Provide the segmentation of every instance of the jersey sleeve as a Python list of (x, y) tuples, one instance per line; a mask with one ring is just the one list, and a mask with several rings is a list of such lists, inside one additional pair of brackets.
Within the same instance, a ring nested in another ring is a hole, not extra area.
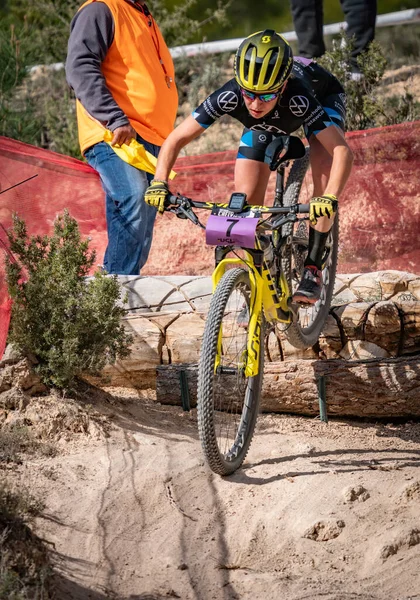
[(223, 86), (211, 94), (193, 111), (192, 115), (199, 125), (205, 129), (209, 127), (218, 119), (227, 114), (235, 117), (235, 112), (238, 108), (240, 104), (239, 90), (235, 89), (236, 86), (230, 81)]
[(71, 31), (68, 44), (68, 52), (65, 69), (67, 81), (74, 91), (77, 98), (91, 116), (113, 131), (118, 127), (129, 123), (128, 118), (116, 102), (107, 86), (101, 68), (101, 64), (105, 58), (114, 38), (114, 21), (110, 10), (107, 5), (102, 2), (93, 2), (80, 10), (73, 19), (71, 25)]

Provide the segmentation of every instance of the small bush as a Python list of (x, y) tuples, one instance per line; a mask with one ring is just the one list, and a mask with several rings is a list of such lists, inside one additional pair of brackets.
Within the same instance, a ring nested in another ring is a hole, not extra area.
[(10, 489), (3, 481), (0, 485), (0, 600), (25, 600), (29, 598), (49, 600), (53, 598), (52, 587), (52, 571), (46, 547), (42, 541), (32, 532), (28, 524), (43, 508), (42, 504), (34, 499), (27, 491), (23, 490), (17, 492)]
[(19, 423), (15, 423), (7, 425), (3, 425), (0, 431), (0, 469), (7, 463), (17, 463), (21, 462), (23, 453), (31, 455), (37, 454), (45, 456), (54, 456), (56, 453), (56, 448), (50, 441), (42, 442), (37, 439), (27, 425), (23, 425)]
[(55, 220), (53, 236), (28, 236), (25, 222), (15, 214), (13, 227), (8, 233), (10, 248), (16, 260), (7, 259), (6, 269), (8, 289), (13, 302), (9, 341), (25, 355), (33, 355), (38, 362), (36, 369), (45, 384), (68, 389), (82, 372), (97, 373), (107, 364), (128, 355), (132, 338), (120, 323), (125, 310), (119, 302), (121, 295), (117, 279), (97, 270), (91, 280), (86, 280), (96, 258), (95, 252), (89, 252), (89, 241), (82, 241), (77, 223), (66, 211)]
[(419, 104), (407, 90), (401, 96), (383, 97), (381, 86), (387, 63), (382, 46), (377, 41), (373, 41), (366, 52), (358, 56), (358, 65), (363, 76), (360, 81), (353, 81), (349, 76), (348, 68), (353, 42), (342, 33), (338, 39), (333, 40), (332, 49), (319, 59), (319, 63), (336, 76), (340, 81), (345, 89), (347, 101), (346, 130), (361, 130), (386, 125), (390, 125), (417, 119), (420, 115)]
[(378, 89), (385, 71), (386, 61), (381, 47), (375, 40), (371, 43), (367, 51), (358, 57), (358, 61), (363, 77), (360, 81), (354, 81), (350, 78), (348, 65), (349, 65), (353, 42), (342, 33), (338, 39), (333, 40), (332, 49), (326, 53), (318, 62), (337, 77), (345, 89), (347, 102), (346, 127), (347, 131), (366, 129), (375, 126), (375, 119), (381, 112), (381, 107), (378, 98)]

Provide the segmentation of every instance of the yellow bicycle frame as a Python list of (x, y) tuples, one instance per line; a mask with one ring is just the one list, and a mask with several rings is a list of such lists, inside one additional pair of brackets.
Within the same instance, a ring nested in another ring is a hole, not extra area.
[[(250, 318), (248, 329), (246, 365), (244, 371), (246, 377), (255, 377), (259, 371), (260, 356), (262, 340), (261, 331), (263, 311), (266, 320), (270, 322), (276, 322), (291, 323), (291, 313), (288, 306), (289, 290), (287, 282), (283, 274), (279, 283), (280, 297), (277, 291), (268, 268), (264, 260), (261, 275), (255, 265), (253, 257), (246, 249), (242, 249), (245, 253), (245, 259), (229, 257), (222, 259), (213, 272), (212, 277), (213, 294), (228, 266), (248, 266), (251, 289), (250, 308)], [(220, 330), (215, 365), (215, 372), (221, 361), (222, 330)]]

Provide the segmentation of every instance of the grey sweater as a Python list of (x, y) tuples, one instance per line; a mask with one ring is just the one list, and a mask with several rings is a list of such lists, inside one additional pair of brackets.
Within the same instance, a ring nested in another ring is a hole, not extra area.
[[(68, 52), (65, 69), (67, 81), (74, 91), (77, 98), (90, 115), (112, 131), (121, 126), (129, 123), (128, 118), (116, 102), (107, 86), (101, 69), (101, 65), (114, 39), (114, 20), (111, 12), (107, 5), (100, 1), (89, 4), (76, 14), (71, 23), (71, 31), (68, 46)], [(134, 5), (132, 10), (138, 10)]]

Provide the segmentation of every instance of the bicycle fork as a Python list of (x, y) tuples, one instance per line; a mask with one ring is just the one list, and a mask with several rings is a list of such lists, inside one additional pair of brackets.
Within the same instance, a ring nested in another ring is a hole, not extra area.
[[(246, 354), (242, 368), (246, 377), (254, 377), (259, 373), (260, 353), (263, 349), (263, 340), (262, 329), (263, 313), (268, 321), (279, 321), (287, 323), (291, 322), (291, 314), (287, 304), (288, 292), (287, 282), (282, 274), (283, 279), (280, 283), (282, 294), (280, 299), (268, 268), (262, 260), (257, 261), (254, 253), (244, 250), (247, 255), (247, 259), (237, 258), (222, 258), (217, 264), (212, 276), (213, 294), (228, 265), (248, 266), (251, 291), (250, 302), (250, 317), (248, 325)], [(218, 340), (216, 358), (214, 367), (215, 371), (221, 366), (223, 332), (220, 328)]]

